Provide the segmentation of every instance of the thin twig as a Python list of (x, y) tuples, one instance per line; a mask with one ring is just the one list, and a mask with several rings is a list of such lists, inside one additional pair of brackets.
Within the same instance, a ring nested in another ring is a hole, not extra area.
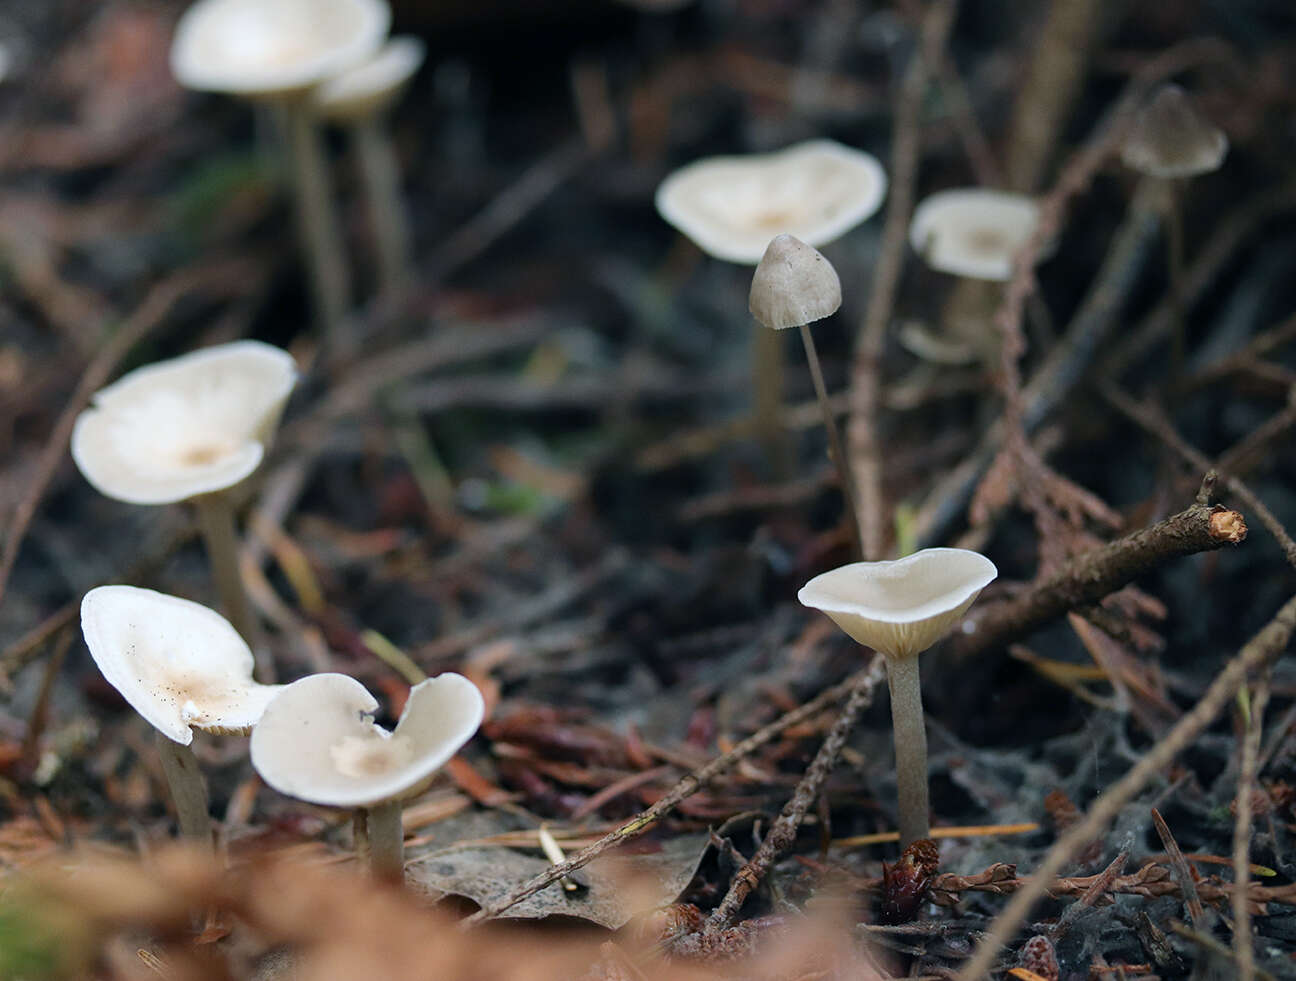
[(1291, 597), (1220, 673), (1196, 705), (1117, 782), (1105, 790), (1087, 814), (1057, 841), (1025, 886), (1017, 890), (957, 977), (957, 981), (978, 981), (986, 975), (1002, 947), (1016, 934), (1024, 916), (1045, 893), (1059, 871), (1088, 845), (1142, 788), (1164, 770), (1217, 716), (1235, 695), (1251, 672), (1263, 669), (1284, 652), (1296, 627), (1296, 596)]
[(920, 122), (929, 72), (928, 60), (943, 51), (956, 8), (955, 0), (934, 0), (923, 18), (921, 41), (904, 76), (897, 104), (887, 215), (864, 318), (857, 336), (850, 383), (851, 414), (848, 435), (850, 458), (860, 499), (856, 502), (865, 560), (881, 559), (887, 518), (883, 502), (881, 452), (878, 424), (881, 402), (881, 370), (887, 327), (892, 316), (907, 245), (908, 228), (913, 205), (921, 139)]
[(809, 807), (817, 798), (859, 716), (871, 703), (876, 687), (885, 675), (883, 657), (875, 654), (871, 671), (859, 677), (847, 701), (813, 761), (797, 786), (792, 796), (753, 857), (736, 873), (724, 898), (711, 915), (704, 928), (707, 933), (715, 933), (728, 927), (743, 904), (776, 860), (794, 843), (798, 829)]
[(1250, 880), (1250, 846), (1252, 830), (1253, 804), (1264, 715), (1270, 693), (1269, 672), (1265, 671), (1257, 683), (1251, 700), (1249, 721), (1244, 738), (1239, 772), (1233, 844), (1233, 862), (1234, 884), (1231, 900), (1233, 919), (1233, 949), (1238, 968), (1238, 981), (1254, 981), (1256, 970), (1251, 924), (1251, 910), (1246, 888)]
[[(1196, 469), (1203, 470), (1213, 466), (1207, 457), (1183, 439), (1159, 410), (1149, 404), (1136, 402), (1123, 390), (1112, 384), (1101, 386), (1100, 392), (1110, 404), (1161, 441)], [(1296, 544), (1278, 519), (1242, 480), (1225, 472), (1223, 485), (1241, 501), (1244, 506), (1255, 515), (1280, 545), (1289, 563), (1296, 567)]]
[(607, 851), (636, 837), (668, 814), (680, 803), (721, 774), (788, 729), (811, 718), (849, 695), (877, 666), (872, 664), (843, 682), (824, 691), (813, 700), (773, 721), (737, 744), (731, 750), (684, 777), (666, 794), (650, 807), (559, 865), (553, 866), (524, 883), (503, 899), (484, 907), (462, 922), (464, 927), (470, 927), (497, 916), (562, 878), (578, 870)]

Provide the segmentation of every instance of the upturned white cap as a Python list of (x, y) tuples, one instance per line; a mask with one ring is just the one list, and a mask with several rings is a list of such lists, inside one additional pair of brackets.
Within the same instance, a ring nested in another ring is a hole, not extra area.
[(426, 47), (422, 40), (413, 36), (400, 36), (389, 40), (368, 60), (326, 80), (312, 91), (312, 102), (317, 112), (330, 120), (347, 121), (366, 118), (386, 109), (398, 99), (425, 59)]
[(1228, 149), (1228, 140), (1225, 133), (1201, 115), (1186, 92), (1177, 85), (1168, 84), (1161, 87), (1145, 107), (1137, 115), (1122, 148), (1121, 157), (1126, 165), (1148, 176), (1167, 178), (1191, 177), (1216, 170), (1221, 166)]
[(910, 245), (936, 270), (970, 278), (993, 281), (1006, 281), (1011, 277), (1014, 257), (1035, 231), (1039, 220), (1039, 207), (1031, 198), (1013, 193), (981, 188), (967, 188), (939, 192), (924, 199), (914, 211), (909, 230)]
[(658, 188), (655, 200), (660, 215), (712, 257), (752, 266), (759, 262), (772, 236), (789, 233), (816, 248), (833, 241), (876, 212), (886, 194), (887, 180), (883, 168), (873, 156), (829, 140), (812, 140), (770, 154), (705, 158), (672, 173)]
[(205, 349), (135, 370), (97, 393), (76, 421), (71, 440), (72, 457), (87, 480), (104, 495), (138, 505), (169, 503), (232, 487), (251, 474), (260, 463), (297, 377), (295, 362), (286, 351), (256, 341), (242, 341)]
[(817, 250), (789, 234), (781, 234), (771, 240), (754, 273), (749, 296), (749, 310), (758, 321), (766, 327), (781, 329), (808, 324), (830, 316), (840, 308), (842, 300), (840, 280), (832, 264)]
[(861, 644), (890, 657), (917, 656), (940, 640), (964, 614), (983, 588), (997, 577), (997, 568), (988, 558), (974, 551), (954, 548), (928, 548), (898, 560), (852, 563), (817, 576), (800, 589), (797, 597), (803, 605), (824, 611), (844, 632)]
[(251, 737), (251, 757), (254, 768), (271, 787), (289, 796), (316, 804), (339, 807), (367, 807), (417, 794), (475, 733), (483, 718), (484, 702), (475, 684), (459, 674), (445, 673), (413, 686), (396, 729), (389, 732), (374, 723), (370, 717), (379, 704), (360, 682), (344, 674), (327, 673), (308, 676), (283, 688), (267, 708)]
[(252, 680), (253, 656), (246, 643), (225, 618), (201, 604), (151, 590), (122, 585), (96, 587), (84, 596), (81, 606), (81, 624), (88, 650), (104, 677), (143, 718), (171, 740), (186, 745), (192, 742), (192, 727), (219, 734), (245, 734), (258, 722), (264, 709), (281, 687), (262, 685)]
[(185, 11), (177, 25), (170, 56), (172, 71), (179, 83), (188, 88), (252, 96), (282, 94), (305, 90), (369, 58), (381, 46), (390, 26), (390, 10), (385, 0), (199, 0)]

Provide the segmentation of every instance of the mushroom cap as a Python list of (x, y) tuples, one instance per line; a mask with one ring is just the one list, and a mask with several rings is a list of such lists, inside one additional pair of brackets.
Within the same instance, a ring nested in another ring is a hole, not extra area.
[(783, 233), (771, 240), (754, 273), (749, 296), (749, 310), (760, 323), (769, 328), (780, 329), (808, 324), (829, 317), (840, 308), (842, 300), (840, 279), (833, 266), (820, 252), (790, 234)]
[(97, 393), (75, 422), (70, 453), (84, 476), (101, 494), (135, 504), (165, 504), (235, 486), (258, 467), (298, 375), (293, 357), (281, 349), (255, 341), (241, 341), (209, 348), (137, 369)]
[(389, 732), (375, 724), (369, 716), (379, 705), (363, 685), (347, 675), (326, 673), (308, 676), (285, 687), (268, 706), (251, 738), (251, 758), (254, 767), (268, 785), (289, 796), (316, 804), (339, 807), (367, 807), (417, 794), (475, 733), (483, 718), (484, 704), (479, 689), (465, 677), (447, 672), (413, 686), (396, 729)]
[(171, 740), (186, 745), (192, 742), (192, 727), (219, 734), (245, 734), (257, 723), (268, 703), (282, 686), (261, 685), (252, 679), (254, 659), (249, 647), (225, 618), (202, 604), (150, 590), (120, 584), (94, 588), (84, 596), (81, 606), (81, 627), (91, 656), (105, 678), (142, 717)]
[(1222, 130), (1215, 126), (1198, 111), (1189, 95), (1177, 85), (1167, 84), (1162, 86), (1137, 115), (1122, 147), (1121, 158), (1126, 165), (1148, 176), (1163, 178), (1179, 178), (1190, 177), (1217, 170), (1221, 166), (1228, 149), (1228, 139)]
[(711, 256), (735, 263), (753, 265), (759, 263), (772, 236), (786, 231), (814, 247), (830, 243), (876, 212), (886, 194), (887, 180), (883, 168), (873, 156), (830, 140), (811, 140), (768, 154), (706, 158), (679, 169), (666, 178), (656, 191), (655, 204), (661, 216)]
[(983, 588), (997, 577), (997, 568), (988, 558), (974, 551), (954, 548), (928, 548), (897, 560), (848, 564), (815, 577), (800, 590), (797, 597), (803, 605), (823, 611), (852, 639), (889, 657), (910, 657), (925, 651), (943, 637), (964, 614)]
[(390, 10), (385, 0), (198, 0), (179, 18), (170, 53), (171, 70), (181, 85), (193, 89), (247, 95), (274, 95), (302, 91), (363, 61), (379, 48), (390, 27)]
[(1035, 201), (1023, 195), (983, 188), (965, 188), (942, 191), (925, 198), (914, 211), (909, 230), (910, 245), (934, 269), (964, 277), (993, 281), (1006, 281), (1011, 278), (1014, 257), (1034, 233), (1039, 221), (1039, 207)]
[(425, 60), (426, 46), (421, 39), (413, 36), (399, 36), (389, 40), (368, 60), (326, 80), (312, 91), (312, 102), (317, 112), (329, 119), (344, 122), (370, 117), (385, 109), (397, 100)]

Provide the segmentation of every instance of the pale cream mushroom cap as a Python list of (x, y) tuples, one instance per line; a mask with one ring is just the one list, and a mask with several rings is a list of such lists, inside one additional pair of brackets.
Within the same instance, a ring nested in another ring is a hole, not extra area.
[(331, 120), (346, 122), (369, 117), (385, 109), (398, 99), (425, 59), (426, 47), (421, 39), (411, 36), (400, 36), (389, 40), (370, 59), (323, 82), (312, 91), (312, 103), (319, 114)]
[(99, 392), (75, 423), (71, 441), (71, 454), (82, 473), (93, 486), (108, 497), (136, 504), (170, 503), (234, 486), (252, 473), (259, 464), (297, 378), (296, 364), (289, 353), (261, 342), (243, 341), (205, 349), (135, 370)]
[(824, 612), (847, 634), (861, 644), (890, 657), (909, 657), (923, 652), (940, 640), (964, 614), (983, 588), (997, 577), (997, 569), (989, 559), (975, 551), (953, 548), (928, 548), (898, 560), (852, 563), (817, 576), (799, 590), (798, 599), (804, 605)]
[(990, 281), (1006, 281), (1011, 278), (1014, 257), (1034, 233), (1039, 221), (1039, 207), (1035, 201), (1023, 195), (983, 188), (966, 188), (939, 192), (924, 199), (915, 210), (910, 224), (909, 237), (911, 246), (934, 269), (959, 276)]
[(761, 324), (776, 330), (812, 323), (830, 316), (840, 308), (842, 300), (840, 280), (832, 264), (817, 250), (789, 234), (781, 234), (771, 240), (754, 273), (749, 296), (749, 310)]
[(475, 733), (483, 718), (484, 704), (479, 690), (469, 679), (454, 673), (444, 673), (413, 686), (396, 729), (388, 732), (369, 718), (379, 705), (362, 684), (347, 675), (328, 673), (309, 676), (284, 687), (267, 708), (251, 737), (251, 763), (267, 784), (289, 797), (333, 807), (367, 807), (417, 794)]
[(1228, 149), (1228, 140), (1225, 133), (1201, 115), (1186, 92), (1177, 85), (1168, 84), (1161, 87), (1152, 99), (1138, 114), (1122, 147), (1121, 158), (1126, 165), (1146, 175), (1161, 178), (1186, 178), (1217, 170), (1221, 166)]
[(390, 26), (390, 10), (385, 0), (199, 0), (187, 9), (177, 24), (170, 55), (172, 71), (181, 85), (193, 89), (254, 96), (300, 92), (367, 59), (381, 46)]
[(144, 719), (173, 741), (187, 745), (193, 740), (192, 727), (219, 734), (246, 734), (281, 687), (262, 685), (252, 679), (254, 658), (246, 643), (225, 618), (201, 604), (151, 590), (122, 585), (96, 587), (84, 596), (81, 606), (81, 626), (90, 654), (105, 678)]
[(833, 241), (876, 212), (886, 194), (887, 180), (883, 168), (873, 156), (829, 140), (812, 140), (769, 154), (707, 158), (684, 167), (667, 177), (657, 190), (655, 202), (661, 216), (714, 258), (753, 266), (760, 261), (772, 236), (787, 232), (816, 248)]

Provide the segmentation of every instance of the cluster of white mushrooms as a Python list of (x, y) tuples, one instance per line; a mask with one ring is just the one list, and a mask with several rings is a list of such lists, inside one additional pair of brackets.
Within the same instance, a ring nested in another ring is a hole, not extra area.
[(371, 721), (379, 703), (354, 678), (332, 673), (309, 676), (286, 686), (256, 682), (249, 639), (260, 634), (239, 577), (234, 512), (238, 491), (262, 461), (297, 375), (289, 353), (258, 342), (235, 342), (139, 369), (99, 392), (75, 425), (71, 453), (85, 477), (105, 495), (137, 505), (193, 501), (200, 516), (224, 606), (238, 626), (202, 604), (129, 585), (106, 585), (87, 592), (81, 606), (82, 628), (89, 651), (105, 678), (157, 732), (159, 751), (183, 834), (209, 845), (213, 839), (207, 797), (192, 743), (194, 729), (225, 735), (251, 733), (251, 763), (267, 784), (285, 794), (316, 804), (354, 809), (357, 847), (377, 876), (399, 878), (403, 864), (401, 802), (423, 790), (435, 774), (474, 734), (483, 716), (483, 698), (474, 683), (448, 672), (412, 687), (397, 727), (389, 732)]
[[(270, 660), (257, 661), (261, 630), (242, 587), (235, 516), (242, 489), (261, 463), (298, 375), (291, 355), (266, 344), (244, 340), (136, 370), (98, 393), (74, 426), (71, 454), (88, 481), (106, 496), (144, 506), (191, 501), (198, 515), (226, 618), (195, 602), (127, 585), (102, 586), (84, 596), (81, 625), (91, 654), (105, 677), (154, 729), (183, 834), (210, 844), (213, 837), (206, 792), (191, 745), (195, 731), (250, 735), (251, 764), (270, 787), (310, 803), (355, 810), (356, 842), (377, 875), (399, 879), (403, 865), (400, 810), (477, 731), (485, 706), (476, 685), (456, 673), (443, 674), (412, 687), (397, 726), (388, 732), (372, 720), (379, 703), (355, 678), (326, 672), (277, 686)], [(351, 127), (371, 196), (384, 288), (398, 292), (408, 275), (408, 244), (395, 161), (382, 127), (388, 110), (424, 59), (423, 45), (412, 37), (387, 40), (390, 12), (382, 0), (198, 0), (180, 20), (171, 55), (176, 78), (193, 88), (243, 95), (274, 107), (287, 133), (299, 211), (320, 313), (330, 329), (338, 326), (349, 302), (349, 277), (330, 200), (318, 121), (332, 120)], [(834, 314), (842, 303), (841, 283), (831, 263), (818, 250), (876, 213), (886, 195), (887, 175), (873, 156), (828, 140), (814, 140), (771, 154), (701, 160), (669, 176), (655, 195), (659, 213), (705, 252), (721, 261), (756, 266), (749, 297), (750, 312), (770, 331), (757, 331), (755, 390), (759, 428), (766, 437), (778, 436), (782, 395), (780, 329), (799, 328), (851, 520), (856, 499), (809, 325)], [(927, 759), (917, 657), (948, 633), (998, 572), (990, 560), (973, 551), (937, 547), (891, 561), (851, 563), (811, 579), (798, 593), (802, 604), (825, 612), (848, 636), (886, 656), (897, 761), (898, 817), (902, 844), (928, 836)], [(921, 202), (912, 216), (909, 243), (934, 270), (968, 278), (1003, 283), (1039, 223), (1039, 207), (1028, 197), (985, 188), (942, 191)], [(1158, 179), (1180, 179), (1219, 165), (1227, 146), (1221, 134), (1194, 115), (1180, 90), (1166, 89), (1144, 110), (1124, 159)]]
[(351, 300), (351, 274), (331, 196), (326, 154), (321, 139), (321, 122), (334, 122), (347, 128), (357, 151), (368, 196), (379, 260), (380, 294), (392, 298), (399, 296), (409, 277), (409, 230), (400, 196), (397, 160), (386, 127), (387, 115), (425, 59), (424, 42), (414, 37), (388, 38), (391, 11), (383, 0), (200, 0), (180, 17), (171, 51), (171, 66), (176, 79), (187, 88), (230, 94), (252, 100), (274, 116), (287, 145), (300, 237), (307, 256), (315, 311), (334, 347), (342, 344), (341, 331)]

